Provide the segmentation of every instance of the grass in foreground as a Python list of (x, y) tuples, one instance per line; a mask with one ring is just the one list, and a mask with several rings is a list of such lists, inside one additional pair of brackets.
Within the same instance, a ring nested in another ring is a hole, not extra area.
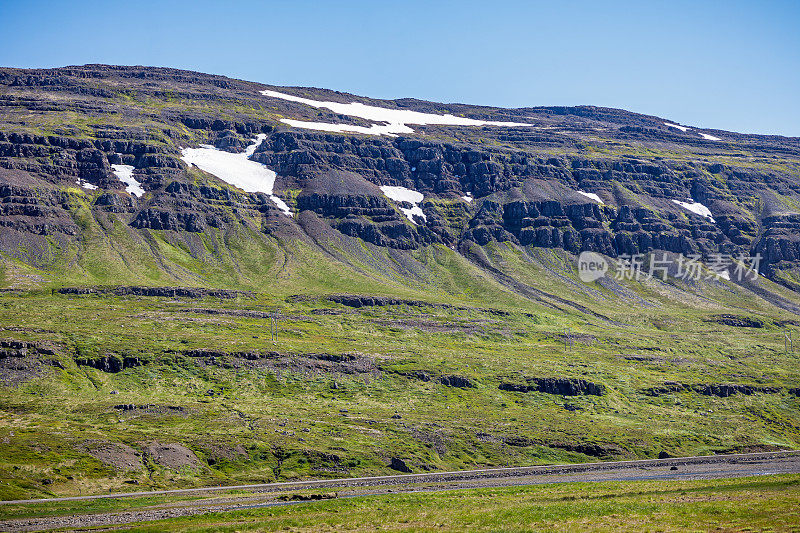
[[(129, 525), (128, 531), (265, 531), (280, 530), (303, 531), (433, 531), (475, 530), (492, 531), (684, 531), (691, 530), (737, 531), (744, 530), (797, 531), (800, 527), (800, 474), (720, 480), (688, 481), (641, 481), (562, 484), (357, 497), (287, 506), (218, 513)], [(117, 504), (127, 507), (125, 501), (117, 500)]]

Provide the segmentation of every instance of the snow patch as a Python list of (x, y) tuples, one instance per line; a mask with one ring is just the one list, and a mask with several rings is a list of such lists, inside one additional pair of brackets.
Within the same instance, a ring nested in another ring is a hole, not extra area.
[(604, 203), (600, 197), (595, 193), (590, 193), (579, 190), (575, 192), (577, 192), (582, 195), (595, 201), (602, 205), (604, 205)]
[(264, 90), (259, 93), (266, 96), (304, 104), (317, 108), (325, 108), (335, 113), (364, 119), (386, 124), (374, 124), (368, 127), (350, 125), (303, 121), (291, 119), (284, 119), (280, 121), (295, 127), (325, 131), (348, 132), (381, 135), (390, 135), (415, 133), (407, 124), (424, 125), (492, 126), (520, 127), (531, 126), (531, 124), (510, 122), (488, 121), (459, 117), (449, 114), (441, 115), (398, 109), (390, 109), (367, 105), (357, 102), (343, 103), (313, 100), (270, 90)]
[(427, 218), (418, 204), (422, 202), (425, 196), (421, 193), (401, 186), (381, 186), (380, 189), (389, 199), (399, 203), (405, 202), (412, 205), (411, 209), (399, 206), (400, 209), (412, 223), (416, 224), (413, 219), (414, 215), (418, 216), (427, 221)]
[(288, 205), (280, 198), (272, 193), (269, 198), (288, 216), (293, 216)]
[(252, 141), (252, 144), (248, 145), (245, 150), (244, 155), (249, 159), (255, 152), (258, 146), (266, 139), (267, 135), (262, 133), (257, 135)]
[(382, 135), (395, 136), (399, 133), (414, 133), (413, 129), (406, 127), (408, 126), (394, 124), (384, 125), (375, 124), (369, 127), (341, 124), (303, 121), (291, 119), (283, 119), (280, 121), (291, 126), (299, 128), (341, 133), (343, 132), (376, 135)]
[[(677, 128), (683, 132), (689, 131), (689, 127), (682, 126), (668, 122), (664, 122), (663, 124), (669, 127)], [(721, 139), (712, 135), (704, 133), (698, 131), (697, 133), (706, 140), (715, 141), (720, 141)]]
[(687, 132), (689, 128), (687, 127), (667, 122), (662, 123), (669, 127), (670, 127), (676, 128), (684, 132)]
[(121, 181), (126, 184), (126, 192), (135, 196), (140, 197), (144, 195), (145, 191), (141, 186), (140, 182), (133, 178), (133, 174), (135, 167), (130, 165), (112, 164), (113, 174)]
[(86, 189), (91, 190), (95, 190), (98, 188), (97, 186), (78, 178), (76, 182), (76, 184)]
[(672, 202), (690, 211), (707, 218), (712, 222), (714, 221), (712, 214), (708, 207), (699, 202), (695, 202), (692, 200), (688, 202), (673, 199)]
[(210, 145), (202, 145), (198, 148), (181, 148), (182, 158), (188, 165), (194, 165), (204, 171), (214, 175), (222, 180), (247, 192), (259, 192), (268, 194), (274, 203), (285, 213), (291, 216), (288, 206), (279, 198), (272, 194), (276, 173), (262, 164), (249, 159), (267, 136), (263, 134), (259, 134), (243, 153), (236, 154), (220, 150)]
[(460, 197), (468, 203), (472, 203), (472, 202), (474, 199), (471, 193), (469, 192), (465, 195)]

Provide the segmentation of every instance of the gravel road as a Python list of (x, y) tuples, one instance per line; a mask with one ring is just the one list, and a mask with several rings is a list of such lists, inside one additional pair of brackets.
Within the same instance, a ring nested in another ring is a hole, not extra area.
[[(294, 491), (312, 489), (333, 489), (340, 498), (374, 494), (450, 490), (472, 488), (514, 486), (550, 483), (684, 479), (697, 480), (788, 473), (800, 473), (800, 451), (792, 452), (758, 453), (632, 461), (508, 468), (339, 479), (298, 481), (268, 484), (216, 487), (31, 500), (0, 501), (0, 514), (4, 504), (32, 503), (154, 496), (190, 495), (207, 496), (190, 502), (171, 502), (130, 511), (5, 520), (0, 522), (0, 531), (34, 531), (61, 528), (81, 528), (116, 525), (215, 512), (299, 504), (304, 502), (278, 500)], [(252, 493), (240, 496), (220, 495), (214, 497), (214, 492), (228, 491), (233, 489), (247, 490)]]

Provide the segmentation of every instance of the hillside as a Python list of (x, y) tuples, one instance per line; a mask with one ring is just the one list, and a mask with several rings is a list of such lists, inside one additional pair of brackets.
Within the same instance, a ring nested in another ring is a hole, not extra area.
[[(0, 418), (0, 498), (122, 489), (130, 485), (158, 487), (503, 465), (797, 448), (800, 444), (800, 376), (797, 356), (786, 340), (800, 325), (800, 139), (752, 135), (680, 125), (668, 119), (591, 106), (506, 109), (405, 99), (388, 102), (316, 88), (282, 87), (164, 68), (89, 65), (46, 70), (0, 69)], [(606, 277), (582, 282), (576, 256), (587, 251), (599, 253), (611, 265)], [(721, 257), (758, 257), (757, 276), (738, 277), (736, 261), (714, 267)], [(622, 277), (619, 258), (643, 253), (644, 276)], [(680, 255), (699, 259), (698, 277), (683, 279), (675, 268)], [(647, 266), (654, 256), (674, 260), (661, 278)], [(277, 341), (271, 333), (273, 315), (277, 317)]]

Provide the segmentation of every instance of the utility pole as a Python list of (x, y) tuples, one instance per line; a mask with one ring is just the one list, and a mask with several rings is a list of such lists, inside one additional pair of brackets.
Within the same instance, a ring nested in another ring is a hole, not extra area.
[(564, 337), (565, 353), (567, 353), (569, 349), (569, 347), (571, 343), (571, 329), (570, 327), (566, 327), (564, 331)]
[(273, 345), (277, 345), (278, 335), (278, 314), (277, 310), (271, 315), (271, 336)]

